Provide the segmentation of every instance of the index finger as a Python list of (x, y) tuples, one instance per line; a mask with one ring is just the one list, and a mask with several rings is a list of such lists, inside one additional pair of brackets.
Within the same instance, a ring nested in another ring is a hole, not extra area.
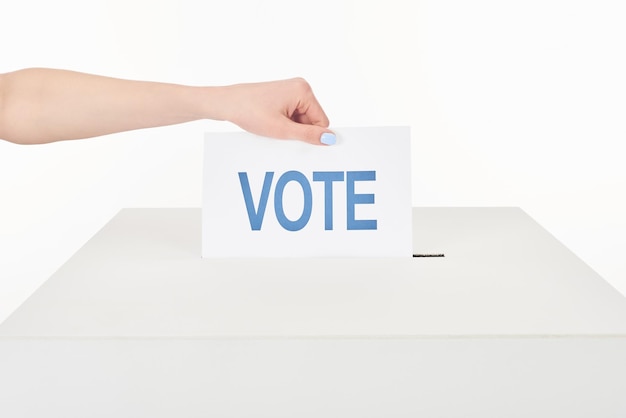
[(297, 110), (301, 115), (306, 117), (306, 120), (310, 121), (310, 125), (311, 124), (326, 128), (329, 126), (329, 119), (311, 90), (305, 99), (305, 101), (300, 103), (301, 104)]

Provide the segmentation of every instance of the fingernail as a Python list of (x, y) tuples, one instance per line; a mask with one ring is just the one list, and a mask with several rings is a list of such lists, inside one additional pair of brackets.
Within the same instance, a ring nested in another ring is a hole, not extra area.
[(335, 134), (331, 133), (323, 133), (320, 138), (320, 142), (323, 144), (328, 145), (334, 145), (336, 142), (336, 138)]

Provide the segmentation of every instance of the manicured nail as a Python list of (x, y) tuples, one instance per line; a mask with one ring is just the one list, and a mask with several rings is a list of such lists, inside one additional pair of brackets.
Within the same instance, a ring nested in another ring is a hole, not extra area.
[(320, 142), (323, 144), (328, 145), (334, 145), (336, 142), (336, 138), (335, 134), (331, 133), (323, 133), (320, 138)]

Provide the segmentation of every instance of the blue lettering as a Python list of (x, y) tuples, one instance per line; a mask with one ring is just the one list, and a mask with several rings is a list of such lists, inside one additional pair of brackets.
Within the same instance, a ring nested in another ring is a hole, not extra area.
[[(305, 227), (310, 218), (312, 210), (312, 194), (310, 185), (307, 179), (301, 172), (295, 171), (288, 171), (281, 176), (277, 182), (274, 195), (275, 211), (277, 219), (283, 228), (290, 231), (298, 231)], [(304, 202), (302, 214), (297, 220), (293, 221), (289, 220), (284, 213), (283, 202), (283, 195), (285, 186), (291, 181), (295, 181), (299, 183), (303, 191)]]
[(252, 197), (249, 183), (247, 173), (243, 172), (238, 172), (239, 178), (249, 219), (250, 225), (252, 230), (260, 230), (262, 225), (272, 180), (274, 173), (272, 172), (266, 172), (263, 184), (261, 195), (259, 201), (258, 209), (255, 209)]
[(333, 190), (332, 181), (344, 181), (344, 172), (313, 172), (313, 181), (324, 181), (325, 209), (325, 230), (333, 230), (333, 197), (332, 188)]
[(376, 171), (347, 171), (347, 183), (346, 187), (347, 195), (347, 230), (377, 230), (377, 220), (359, 220), (355, 219), (355, 205), (360, 204), (371, 204), (375, 203), (375, 198), (374, 194), (355, 194), (355, 181), (371, 181), (376, 180)]
[[(308, 223), (312, 213), (313, 197), (310, 183), (303, 173), (293, 170), (281, 175), (276, 184), (274, 194), (274, 208), (277, 220), (284, 229), (290, 231), (298, 231), (304, 228)], [(358, 181), (376, 181), (376, 171), (347, 171), (345, 176), (346, 184), (346, 200), (347, 230), (377, 230), (377, 219), (356, 219), (356, 205), (363, 204), (375, 204), (375, 194), (356, 194), (354, 184)], [(257, 206), (253, 200), (247, 172), (239, 172), (238, 174), (251, 229), (255, 231), (261, 230), (273, 179), (274, 172), (266, 172)], [(313, 181), (324, 182), (324, 230), (333, 230), (333, 182), (344, 182), (344, 171), (320, 171), (313, 173)], [(293, 181), (299, 184), (303, 193), (303, 205), (302, 212), (297, 220), (291, 220), (286, 216), (283, 204), (284, 190), (288, 183)]]

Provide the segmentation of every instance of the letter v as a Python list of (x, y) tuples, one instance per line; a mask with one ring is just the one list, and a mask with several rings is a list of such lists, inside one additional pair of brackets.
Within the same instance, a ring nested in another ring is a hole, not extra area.
[(250, 188), (248, 177), (246, 172), (240, 172), (238, 173), (250, 224), (252, 230), (260, 230), (262, 225), (267, 203), (274, 172), (266, 172), (263, 184), (261, 195), (259, 200), (258, 209), (255, 208)]

